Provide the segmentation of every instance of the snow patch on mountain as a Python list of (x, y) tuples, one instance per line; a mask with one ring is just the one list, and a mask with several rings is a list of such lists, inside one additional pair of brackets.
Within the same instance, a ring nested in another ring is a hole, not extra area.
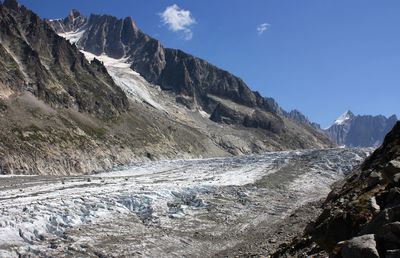
[(344, 113), (335, 120), (334, 124), (339, 125), (341, 125), (345, 123), (345, 122), (349, 120), (354, 116), (352, 112), (351, 111), (347, 111)]
[(95, 58), (103, 63), (110, 75), (113, 79), (117, 85), (121, 87), (131, 99), (141, 101), (146, 103), (157, 109), (162, 111), (167, 112), (166, 108), (153, 99), (154, 97), (151, 90), (158, 90), (145, 80), (141, 75), (130, 68), (131, 64), (127, 63), (127, 58), (117, 59), (112, 58), (104, 54), (99, 56), (93, 54), (85, 51), (81, 51), (90, 62)]
[[(163, 112), (167, 112), (166, 108), (154, 100), (154, 95), (150, 92), (158, 89), (154, 87), (144, 79), (141, 75), (130, 68), (131, 64), (127, 62), (128, 58), (116, 59), (112, 58), (104, 54), (98, 56), (86, 51), (80, 50), (85, 56), (87, 60), (91, 61), (95, 58), (103, 63), (110, 75), (113, 79), (115, 83), (123, 89), (130, 99), (137, 101), (146, 103), (155, 108)], [(58, 35), (65, 38), (71, 43), (77, 43), (84, 34), (86, 30), (80, 29), (76, 31), (63, 33), (59, 33)]]
[(84, 28), (79, 30), (70, 32), (63, 33), (59, 33), (58, 35), (66, 39), (72, 44), (77, 43), (84, 34), (85, 32)]

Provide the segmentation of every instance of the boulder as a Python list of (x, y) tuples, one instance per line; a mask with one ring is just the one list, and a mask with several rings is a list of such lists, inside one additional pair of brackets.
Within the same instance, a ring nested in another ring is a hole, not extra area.
[(373, 187), (379, 184), (383, 179), (382, 174), (378, 172), (372, 172), (367, 179), (368, 188), (369, 187)]
[(383, 175), (387, 178), (389, 182), (393, 183), (397, 183), (398, 179), (398, 175), (400, 172), (400, 161), (396, 160), (391, 160), (383, 170)]
[(349, 240), (344, 242), (340, 252), (341, 256), (341, 257), (346, 258), (378, 258), (380, 257), (377, 248), (375, 240), (375, 236), (372, 234), (368, 235), (365, 235), (353, 238)]
[(381, 227), (376, 235), (377, 242), (380, 250), (389, 250), (400, 249), (400, 222), (395, 222), (393, 223), (389, 223)]
[(399, 221), (400, 221), (400, 206), (396, 206), (396, 207), (385, 209), (382, 211), (369, 223), (360, 231), (360, 235), (367, 234), (375, 233), (384, 225), (392, 222)]
[(396, 258), (400, 257), (400, 249), (396, 249), (398, 250), (388, 250), (386, 253), (385, 257), (388, 258)]
[(391, 208), (400, 205), (400, 188), (396, 187), (393, 187), (383, 193), (379, 196), (377, 197), (377, 201), (379, 205), (383, 208)]

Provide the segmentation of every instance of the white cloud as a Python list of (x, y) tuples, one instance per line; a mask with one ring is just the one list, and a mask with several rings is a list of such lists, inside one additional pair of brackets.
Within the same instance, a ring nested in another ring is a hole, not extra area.
[(270, 26), (271, 25), (267, 23), (263, 23), (259, 25), (258, 25), (257, 29), (258, 35), (262, 35)]
[(168, 6), (160, 15), (162, 23), (168, 26), (169, 30), (173, 31), (174, 32), (182, 32), (185, 40), (189, 40), (193, 38), (193, 33), (191, 29), (191, 26), (196, 23), (195, 19), (194, 18), (189, 10), (184, 10), (175, 4), (174, 5)]

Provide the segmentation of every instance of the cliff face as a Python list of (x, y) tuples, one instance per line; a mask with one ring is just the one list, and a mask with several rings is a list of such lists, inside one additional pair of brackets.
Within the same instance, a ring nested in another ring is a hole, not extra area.
[(40, 99), (53, 106), (75, 108), (80, 111), (92, 113), (102, 117), (110, 118), (115, 117), (128, 109), (128, 101), (126, 95), (113, 81), (103, 66), (97, 62), (89, 63), (79, 51), (64, 39), (55, 34), (47, 24), (42, 22), (38, 16), (25, 8), (20, 6), (14, 1), (6, 1), (0, 8), (0, 54), (2, 58), (0, 62), (0, 79), (2, 91), (8, 94), (26, 91), (30, 92)]
[(339, 183), (329, 195), (325, 203), (323, 212), (316, 221), (310, 224), (302, 238), (297, 239), (290, 245), (285, 247), (274, 256), (279, 257), (285, 257), (289, 255), (311, 255), (320, 252), (321, 248), (327, 252), (333, 257), (399, 257), (400, 241), (399, 229), (400, 221), (400, 122), (397, 122), (392, 131), (386, 136), (382, 146), (375, 151), (362, 165), (358, 170), (343, 182)]

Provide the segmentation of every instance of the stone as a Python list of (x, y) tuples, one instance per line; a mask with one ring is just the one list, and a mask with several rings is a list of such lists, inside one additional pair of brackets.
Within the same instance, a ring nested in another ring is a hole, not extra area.
[(399, 258), (400, 256), (400, 249), (395, 249), (397, 250), (387, 250), (386, 253), (385, 258)]
[(385, 250), (400, 249), (400, 222), (392, 222), (394, 223), (389, 223), (381, 227), (376, 235), (377, 240), (380, 248)]
[(375, 240), (375, 236), (372, 234), (368, 234), (370, 235), (365, 235), (353, 238), (343, 243), (343, 246), (340, 253), (343, 258), (378, 258), (380, 257), (377, 248)]
[(363, 228), (360, 232), (361, 235), (366, 234), (370, 234), (378, 232), (379, 229), (384, 225), (391, 222), (400, 221), (400, 206), (396, 206), (396, 207), (385, 209), (379, 213), (376, 217)]
[(368, 187), (373, 187), (380, 183), (383, 179), (382, 175), (380, 174), (382, 173), (376, 172), (372, 172), (367, 179), (367, 180)]
[(400, 162), (396, 160), (391, 160), (383, 170), (383, 172), (384, 176), (388, 178), (391, 183), (397, 183), (399, 179), (400, 173)]
[(400, 173), (398, 173), (394, 175), (393, 180), (395, 183), (399, 183), (400, 177)]

